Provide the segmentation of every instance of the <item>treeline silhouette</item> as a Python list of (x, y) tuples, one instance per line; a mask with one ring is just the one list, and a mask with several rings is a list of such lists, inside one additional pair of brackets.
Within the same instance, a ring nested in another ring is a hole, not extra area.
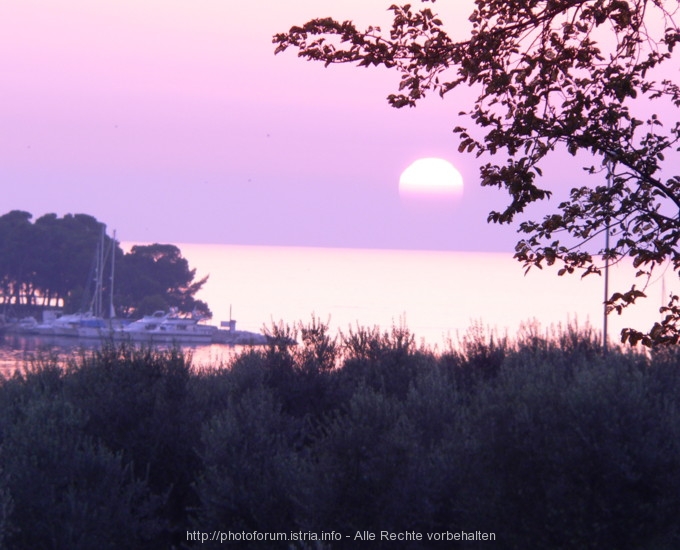
[(208, 305), (194, 297), (208, 279), (195, 280), (196, 270), (190, 268), (187, 261), (176, 246), (168, 244), (136, 245), (127, 253), (123, 253), (118, 243), (107, 235), (102, 236), (104, 225), (95, 218), (86, 214), (68, 214), (60, 218), (55, 214), (46, 214), (32, 222), (32, 213), (15, 210), (0, 216), (0, 304), (5, 312), (21, 314), (32, 313), (46, 307), (63, 307), (65, 312), (87, 311), (93, 299), (97, 252), (103, 241), (104, 251), (101, 255), (108, 264), (98, 267), (103, 270), (101, 291), (109, 298), (111, 291), (111, 263), (115, 264), (115, 282), (113, 286), (113, 302), (117, 315), (139, 317), (157, 310), (174, 307), (183, 312), (198, 311), (206, 316), (210, 316)]
[[(194, 532), (338, 532), (353, 538), (356, 531), (475, 532), (495, 532), (495, 543), (447, 542), (445, 548), (627, 548), (668, 549), (680, 547), (680, 353), (674, 348), (653, 350), (648, 355), (615, 349), (605, 355), (593, 331), (571, 327), (547, 337), (530, 325), (512, 342), (473, 327), (456, 345), (440, 352), (419, 346), (407, 328), (395, 327), (388, 331), (359, 327), (332, 338), (326, 324), (314, 319), (308, 325), (272, 326), (269, 346), (244, 350), (220, 367), (193, 367), (189, 356), (176, 349), (166, 351), (117, 345), (82, 353), (63, 364), (50, 355), (34, 361), (0, 386), (0, 535), (6, 548), (107, 549), (223, 548), (219, 542), (187, 540)], [(359, 543), (347, 538), (342, 543), (242, 543), (239, 548), (355, 548)], [(432, 542), (382, 543), (378, 539), (371, 547), (430, 548)]]

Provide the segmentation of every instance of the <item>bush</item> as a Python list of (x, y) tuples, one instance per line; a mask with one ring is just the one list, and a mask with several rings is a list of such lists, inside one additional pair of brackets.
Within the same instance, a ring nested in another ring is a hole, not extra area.
[(544, 336), (535, 325), (528, 325), (515, 343), (474, 327), (458, 344), (440, 354), (415, 345), (412, 335), (403, 327), (388, 332), (359, 328), (336, 340), (329, 336), (326, 325), (315, 320), (309, 326), (277, 327), (267, 348), (241, 352), (222, 368), (195, 370), (182, 352), (112, 346), (74, 358), (66, 368), (49, 356), (1, 384), (0, 398), (0, 541), (11, 548), (192, 547), (186, 532), (219, 530), (273, 532), (414, 530), (418, 532), (494, 531), (501, 548), (680, 548), (680, 356), (675, 349), (654, 349), (649, 356), (613, 349), (605, 356), (593, 331), (574, 328)]
[(231, 399), (228, 407), (205, 424), (202, 434), (202, 459), (203, 467), (197, 482), (197, 491), (200, 503), (197, 513), (196, 528), (206, 530), (276, 532), (294, 530), (296, 526), (296, 511), (299, 492), (303, 484), (301, 477), (301, 463), (295, 452), (295, 443), (298, 423), (285, 415), (270, 391), (262, 388)]
[(394, 326), (390, 332), (381, 332), (377, 326), (370, 329), (359, 327), (355, 331), (350, 329), (347, 335), (342, 336), (344, 354), (341, 375), (344, 383), (356, 387), (364, 384), (374, 389), (403, 399), (407, 394), (411, 381), (417, 373), (420, 363), (420, 354), (416, 348), (414, 337), (407, 328)]
[(159, 533), (164, 525), (155, 516), (161, 501), (151, 496), (143, 480), (135, 478), (131, 464), (124, 462), (121, 454), (112, 452), (99, 442), (85, 435), (85, 415), (63, 400), (47, 398), (26, 403), (21, 416), (5, 431), (0, 458), (3, 465), (2, 484), (11, 493), (13, 508), (9, 517), (9, 532), (6, 543), (11, 548), (63, 548), (87, 550), (93, 548), (145, 548)]
[(191, 373), (190, 360), (177, 349), (162, 351), (144, 347), (139, 348), (124, 344), (105, 346), (102, 350), (87, 354), (71, 362), (64, 379), (64, 394), (67, 400), (87, 416), (82, 429), (85, 434), (102, 442), (108, 449), (120, 454), (125, 463), (133, 465), (138, 475), (143, 476), (151, 491), (165, 501), (162, 514), (171, 530), (164, 545), (169, 547), (170, 541), (184, 536), (187, 527), (186, 508), (194, 499), (192, 486), (200, 463), (196, 450), (199, 445), (201, 424), (204, 419), (199, 410), (204, 404), (195, 402), (189, 392)]
[(314, 472), (313, 493), (307, 496), (307, 527), (311, 530), (325, 530), (334, 529), (353, 533), (360, 530), (402, 529), (416, 525), (423, 512), (418, 494), (418, 480), (413, 479), (414, 467), (420, 457), (412, 424), (404, 413), (403, 405), (390, 397), (364, 386), (355, 391), (346, 413), (333, 413), (317, 427), (310, 451)]
[(471, 404), (471, 422), (477, 435), (474, 480), (478, 499), (475, 506), (469, 506), (470, 521), (481, 518), (485, 528), (503, 532), (509, 548), (524, 548), (530, 540), (536, 548), (670, 548), (678, 543), (678, 519), (674, 512), (680, 505), (680, 417), (678, 410), (678, 386), (653, 392), (655, 369), (640, 370), (638, 361), (617, 353), (593, 359), (585, 352), (579, 359), (573, 353), (571, 369), (559, 368), (564, 352), (555, 350), (551, 355), (532, 362), (522, 353), (522, 361), (508, 364), (496, 384), (486, 386)]

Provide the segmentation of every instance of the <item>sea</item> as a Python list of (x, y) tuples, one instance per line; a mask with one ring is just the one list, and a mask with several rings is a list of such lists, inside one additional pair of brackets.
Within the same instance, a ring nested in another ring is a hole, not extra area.
[[(525, 271), (509, 252), (504, 253), (216, 245), (212, 244), (177, 244), (183, 255), (196, 271), (196, 279), (209, 275), (208, 280), (197, 297), (207, 302), (213, 313), (212, 324), (235, 319), (237, 329), (260, 332), (277, 324), (307, 324), (314, 318), (329, 324), (332, 334), (345, 334), (359, 327), (377, 327), (384, 332), (396, 326), (409, 328), (418, 345), (441, 351), (456, 345), (472, 327), (511, 338), (528, 325), (548, 333), (571, 324), (603, 331), (604, 276), (592, 275), (582, 279), (579, 275), (557, 276), (557, 266)], [(67, 357), (94, 343), (63, 340), (58, 342), (6, 335), (0, 343), (0, 369), (7, 373), (38, 354), (53, 353)], [(645, 290), (648, 298), (619, 315), (608, 316), (608, 336), (614, 342), (625, 326), (648, 329), (658, 317), (658, 310), (664, 298), (673, 290), (660, 272), (649, 281)], [(239, 350), (221, 345), (189, 347), (193, 364), (207, 367), (224, 364)], [(634, 281), (634, 267), (623, 263), (610, 267), (609, 286), (611, 290), (628, 290)], [(637, 287), (641, 289), (646, 281), (639, 279)], [(122, 243), (127, 250), (133, 243)]]

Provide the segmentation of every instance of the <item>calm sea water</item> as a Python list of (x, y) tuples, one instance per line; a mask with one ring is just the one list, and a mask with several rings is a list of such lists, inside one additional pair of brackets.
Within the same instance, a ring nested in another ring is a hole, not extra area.
[[(575, 321), (581, 325), (589, 323), (599, 330), (602, 324), (603, 277), (557, 277), (555, 269), (533, 270), (526, 275), (511, 254), (276, 247), (180, 244), (179, 248), (200, 277), (209, 274), (209, 279), (198, 297), (209, 303), (214, 315), (213, 324), (234, 317), (239, 329), (257, 331), (274, 323), (309, 322), (313, 316), (329, 322), (332, 330), (345, 332), (352, 326), (377, 326), (388, 331), (394, 324), (404, 324), (414, 333), (418, 342), (441, 349), (476, 323), (512, 336), (523, 323), (537, 321), (543, 328)], [(614, 340), (624, 326), (648, 328), (656, 317), (662, 297), (662, 282), (657, 278), (647, 289), (649, 298), (623, 315), (609, 317), (609, 335)], [(35, 341), (15, 341), (4, 344), (0, 353), (0, 360), (6, 365), (36, 350)], [(204, 346), (193, 350), (195, 363), (216, 363), (229, 356), (230, 351), (221, 346)], [(610, 271), (610, 288), (628, 290), (633, 269), (617, 265)], [(58, 346), (67, 352), (71, 350), (68, 342)]]

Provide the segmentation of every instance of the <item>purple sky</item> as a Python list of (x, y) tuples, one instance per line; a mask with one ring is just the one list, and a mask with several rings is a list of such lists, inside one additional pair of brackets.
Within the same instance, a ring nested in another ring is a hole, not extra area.
[[(114, 2), (13, 0), (4, 3), (0, 23), (0, 180), (2, 187), (0, 214), (18, 208), (35, 214), (84, 212), (96, 216), (126, 242), (174, 242), (470, 250), (513, 250), (515, 231), (485, 224), (488, 211), (502, 206), (506, 198), (497, 191), (479, 188), (476, 158), (458, 154), (452, 128), (461, 122), (456, 116), (473, 95), (463, 92), (443, 100), (433, 97), (411, 110), (394, 110), (384, 99), (397, 88), (398, 74), (346, 66), (329, 68), (299, 60), (293, 51), (274, 57), (271, 36), (319, 15), (356, 20), (360, 25), (388, 23), (387, 2), (358, 0), (255, 1), (235, 4), (227, 0), (118, 0)], [(465, 196), (456, 205), (410, 204), (399, 199), (399, 175), (414, 159), (431, 156), (444, 157), (458, 168), (465, 180)], [(459, 1), (434, 4), (446, 22), (464, 25), (470, 10)], [(557, 186), (570, 187), (581, 171), (560, 168), (551, 175)]]

